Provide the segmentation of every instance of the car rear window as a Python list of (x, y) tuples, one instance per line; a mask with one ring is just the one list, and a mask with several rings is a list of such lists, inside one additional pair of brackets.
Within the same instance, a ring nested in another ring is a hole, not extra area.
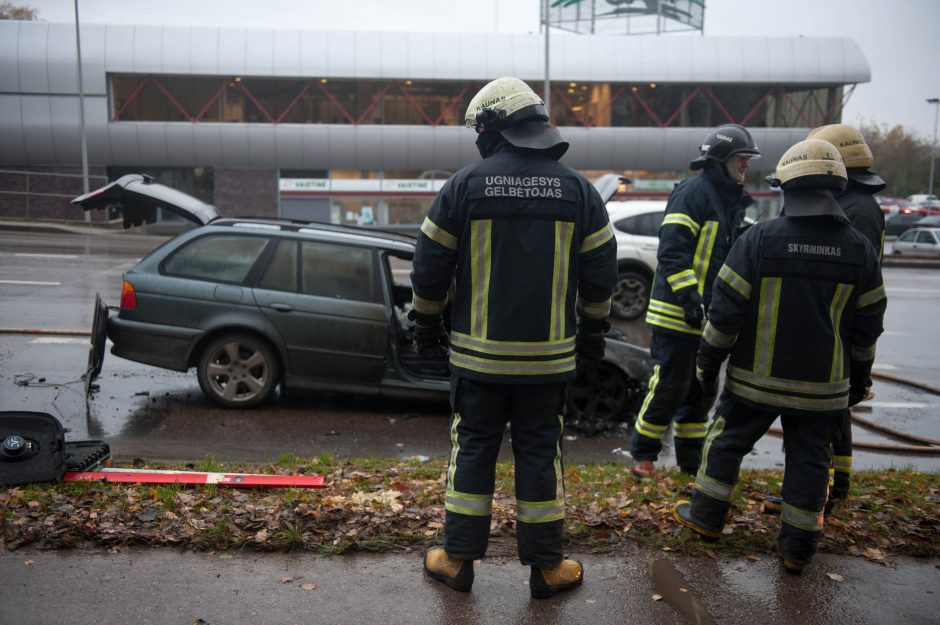
[(193, 240), (173, 254), (165, 263), (163, 268), (165, 273), (174, 275), (232, 283), (243, 283), (249, 272), (268, 243), (269, 239), (265, 237), (220, 234), (210, 235)]
[(664, 215), (664, 211), (659, 211), (633, 216), (618, 220), (615, 224), (615, 228), (620, 231), (632, 235), (657, 237)]
[(318, 242), (304, 241), (302, 245), (302, 292), (312, 295), (368, 302), (374, 301), (372, 251), (366, 248), (327, 244)]
[(297, 242), (290, 240), (281, 240), (259, 283), (259, 287), (267, 289), (293, 292), (297, 290)]

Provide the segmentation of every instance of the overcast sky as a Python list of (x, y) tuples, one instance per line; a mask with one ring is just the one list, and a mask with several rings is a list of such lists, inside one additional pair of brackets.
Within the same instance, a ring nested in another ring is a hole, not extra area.
[[(867, 120), (891, 126), (898, 124), (930, 141), (934, 134), (936, 105), (926, 103), (926, 99), (940, 96), (940, 0), (706, 0), (705, 36), (843, 36), (853, 38), (861, 47), (871, 67), (871, 82), (858, 86), (843, 113), (844, 122), (857, 124)], [(486, 32), (513, 33), (538, 32), (540, 0), (158, 0), (78, 0), (81, 22), (322, 29), (327, 30), (385, 30), (430, 32)], [(13, 0), (14, 4), (27, 5), (39, 9), (39, 18), (52, 22), (69, 22), (74, 19), (73, 0)]]

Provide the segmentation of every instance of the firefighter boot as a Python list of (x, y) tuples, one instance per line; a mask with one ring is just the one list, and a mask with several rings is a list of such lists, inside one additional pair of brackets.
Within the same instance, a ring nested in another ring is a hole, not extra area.
[(452, 557), (441, 547), (431, 548), (425, 555), (424, 562), (424, 570), (428, 576), (443, 583), (457, 591), (466, 592), (471, 590), (474, 577), (473, 560), (460, 560)]
[(583, 566), (579, 561), (566, 559), (553, 566), (531, 566), (530, 583), (531, 596), (535, 598), (548, 598), (560, 592), (572, 589), (582, 584), (583, 578)]
[(673, 511), (673, 517), (679, 524), (690, 529), (705, 540), (711, 542), (717, 540), (721, 535), (721, 531), (706, 528), (693, 520), (691, 515), (692, 505), (690, 501), (686, 500), (678, 500), (674, 506)]
[(795, 575), (801, 575), (803, 571), (808, 563), (808, 560), (796, 558), (785, 553), (778, 540), (777, 547), (777, 553), (783, 565), (785, 572)]

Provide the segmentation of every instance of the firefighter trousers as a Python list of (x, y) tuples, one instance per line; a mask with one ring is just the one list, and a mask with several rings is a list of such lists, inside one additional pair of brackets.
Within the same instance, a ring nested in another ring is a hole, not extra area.
[(495, 480), (495, 468), (504, 432), (508, 422), (515, 463), (515, 477), (518, 551), (521, 562), (526, 565), (555, 565), (563, 559), (564, 490), (562, 456), (563, 412), (566, 396), (566, 384), (506, 384), (478, 382), (454, 375), (451, 380), (451, 453), (448, 466), (445, 499), (445, 551), (453, 557), (464, 560), (482, 558), (488, 545)]
[(852, 467), (852, 430), (851, 415), (847, 413), (840, 426), (840, 434), (833, 444), (831, 495), (835, 499), (844, 499), (848, 497)]
[(662, 448), (662, 439), (674, 419), (674, 441), (677, 465), (694, 472), (698, 467), (702, 448), (708, 425), (708, 413), (714, 401), (714, 397), (704, 397), (695, 375), (695, 364), (699, 343), (698, 337), (681, 338), (668, 333), (653, 331), (650, 347), (654, 368), (648, 384), (648, 391), (636, 420), (630, 448), (634, 460), (656, 460)]
[[(823, 527), (823, 512), (827, 497), (832, 443), (839, 435), (843, 417), (811, 417), (782, 415), (781, 420), (784, 433), (785, 471), (782, 492), (783, 505), (778, 545), (788, 560), (807, 563), (814, 553)], [(742, 459), (777, 419), (777, 414), (745, 405), (726, 392), (722, 397), (704, 444), (702, 460), (696, 479), (691, 511), (692, 520), (701, 527), (719, 532), (723, 529), (731, 502), (733, 489), (737, 483)]]

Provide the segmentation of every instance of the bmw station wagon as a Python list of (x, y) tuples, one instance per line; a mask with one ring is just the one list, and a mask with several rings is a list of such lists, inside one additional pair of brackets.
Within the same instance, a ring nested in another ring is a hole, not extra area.
[[(115, 317), (98, 298), (90, 357), (95, 376), (100, 372), (105, 350), (105, 334), (113, 342), (112, 354), (126, 359), (181, 372), (194, 368), (200, 387), (211, 400), (225, 407), (252, 407), (271, 398), (278, 384), (289, 390), (325, 390), (361, 394), (446, 401), (450, 382), (446, 362), (425, 362), (412, 352), (411, 292), (409, 278), (416, 241), (411, 237), (368, 228), (273, 219), (221, 218), (213, 206), (138, 174), (131, 174), (72, 201), (86, 210), (120, 207), (125, 227), (155, 222), (158, 208), (198, 224), (156, 248), (124, 275), (119, 311)], [(569, 388), (569, 420), (609, 422), (626, 420), (641, 398), (650, 372), (649, 351), (615, 339), (608, 339), (604, 361), (586, 364)]]

